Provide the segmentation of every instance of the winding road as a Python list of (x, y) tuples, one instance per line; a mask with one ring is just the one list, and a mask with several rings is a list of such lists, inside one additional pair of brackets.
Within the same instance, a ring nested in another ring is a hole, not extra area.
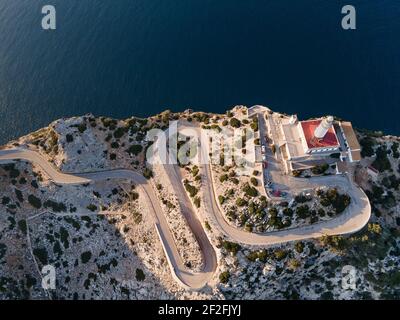
[[(173, 278), (184, 288), (190, 290), (200, 290), (210, 282), (217, 268), (217, 259), (215, 251), (202, 226), (190, 201), (183, 187), (178, 166), (174, 165), (164, 164), (164, 169), (172, 184), (178, 197), (182, 212), (198, 242), (203, 255), (203, 268), (201, 272), (192, 272), (186, 268), (179, 253), (172, 233), (160, 206), (156, 192), (150, 183), (139, 173), (128, 169), (108, 170), (98, 172), (69, 174), (60, 172), (36, 151), (20, 148), (0, 150), (0, 162), (6, 162), (16, 160), (25, 160), (40, 166), (52, 181), (57, 184), (80, 184), (109, 179), (129, 179), (138, 187), (138, 191), (143, 195), (146, 204), (151, 212), (154, 219), (155, 226), (168, 261)], [(331, 220), (308, 226), (263, 234), (251, 233), (238, 229), (228, 223), (217, 201), (213, 184), (213, 178), (210, 164), (205, 160), (208, 156), (208, 147), (207, 142), (202, 141), (200, 156), (202, 159), (200, 167), (202, 177), (202, 190), (204, 197), (203, 202), (208, 221), (218, 228), (229, 240), (244, 244), (262, 246), (272, 245), (292, 241), (319, 237), (323, 235), (336, 235), (350, 233), (358, 231), (369, 221), (371, 209), (368, 199), (362, 190), (349, 181), (352, 200), (350, 207), (341, 215)], [(188, 128), (182, 127), (181, 130), (202, 130), (194, 127)]]

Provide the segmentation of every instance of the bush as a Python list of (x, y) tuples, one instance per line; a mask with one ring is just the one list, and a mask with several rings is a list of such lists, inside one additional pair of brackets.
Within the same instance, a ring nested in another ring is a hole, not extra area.
[(121, 127), (118, 127), (114, 132), (113, 134), (114, 138), (118, 139), (122, 137), (125, 133), (126, 132), (125, 128)]
[(223, 174), (219, 179), (221, 183), (222, 183), (228, 180), (228, 175), (227, 174)]
[(193, 201), (196, 207), (199, 208), (200, 208), (201, 202), (200, 203), (200, 198), (199, 197), (195, 197)]
[(111, 143), (111, 148), (115, 149), (119, 148), (119, 146), (118, 142), (115, 141)]
[(198, 175), (199, 171), (198, 165), (197, 167), (196, 165), (194, 166), (193, 167), (191, 171), (193, 176), (196, 177)]
[(145, 168), (143, 172), (143, 176), (147, 179), (149, 179), (153, 177), (153, 173), (152, 170), (148, 169), (150, 168)]
[(86, 131), (87, 127), (85, 123), (82, 123), (78, 125), (78, 130), (80, 133), (84, 133), (82, 132)]
[(20, 220), (18, 222), (18, 226), (22, 233), (25, 235), (27, 234), (27, 224), (25, 219)]
[(391, 170), (391, 164), (387, 156), (387, 152), (386, 147), (382, 147), (382, 146), (378, 148), (376, 152), (376, 158), (371, 165), (381, 173), (388, 170)]
[(280, 261), (286, 258), (287, 254), (288, 254), (287, 251), (286, 251), (282, 249), (278, 249), (274, 251), (274, 255), (277, 260)]
[(312, 199), (301, 194), (296, 196), (295, 195), (295, 199), (296, 203), (303, 203), (307, 202), (311, 200)]
[(250, 180), (251, 182), (254, 186), (258, 186), (258, 180), (254, 177), (253, 176)]
[(303, 205), (296, 208), (296, 213), (299, 218), (304, 219), (308, 217), (309, 215), (309, 206), (307, 205)]
[(268, 253), (267, 250), (264, 249), (260, 251), (254, 251), (250, 253), (247, 257), (248, 260), (253, 262), (257, 260), (257, 259), (262, 262), (264, 263), (266, 262), (268, 257)]
[(19, 202), (23, 202), (24, 200), (23, 195), (21, 191), (17, 189), (15, 189), (15, 193), (17, 198)]
[(87, 252), (83, 252), (81, 255), (81, 259), (82, 263), (86, 263), (91, 259), (92, 255), (93, 254), (89, 251), (85, 251)]
[(239, 120), (235, 118), (231, 118), (230, 121), (230, 125), (235, 128), (239, 128), (241, 125), (241, 124), (240, 120)]
[(250, 126), (252, 129), (252, 130), (257, 131), (258, 131), (258, 124), (257, 120), (253, 122), (252, 122)]
[(20, 175), (20, 171), (18, 169), (14, 168), (13, 167), (10, 171), (9, 175), (11, 179), (17, 178)]
[(283, 209), (283, 213), (286, 217), (287, 216), (291, 217), (293, 214), (293, 210), (291, 208), (287, 207)]
[(137, 281), (141, 281), (145, 280), (145, 275), (142, 269), (137, 268), (136, 270), (136, 274), (135, 277)]
[(223, 241), (222, 245), (225, 250), (226, 250), (234, 255), (236, 255), (241, 248), (241, 246), (239, 244), (228, 241)]
[(41, 262), (42, 265), (47, 265), (48, 263), (48, 253), (46, 249), (44, 248), (35, 248), (34, 250), (33, 248), (33, 253), (37, 259)]
[(327, 245), (336, 250), (338, 250), (340, 251), (345, 249), (347, 245), (347, 243), (345, 239), (341, 236), (322, 236), (320, 240), (322, 244), (326, 246)]
[(128, 153), (132, 155), (136, 155), (135, 156), (139, 154), (143, 149), (144, 148), (140, 145), (132, 145), (125, 151)]
[(360, 140), (360, 144), (362, 148), (361, 153), (362, 157), (370, 157), (374, 155), (375, 154), (373, 148), (374, 147), (376, 143), (374, 139), (370, 137), (367, 136)]
[(237, 206), (242, 207), (246, 205), (247, 205), (247, 201), (242, 198), (237, 198), (236, 203)]
[(28, 197), (28, 201), (34, 208), (39, 209), (41, 208), (42, 204), (41, 200), (33, 195), (29, 195)]
[(222, 284), (224, 284), (228, 283), (229, 279), (230, 279), (230, 275), (229, 271), (225, 271), (223, 272), (219, 275), (219, 279)]
[(191, 185), (188, 182), (184, 184), (186, 191), (189, 193), (190, 197), (194, 197), (198, 192), (198, 190), (195, 186)]
[(295, 249), (298, 253), (302, 253), (304, 249), (304, 243), (300, 241), (301, 242), (296, 242), (295, 245)]
[(134, 211), (133, 213), (132, 211), (133, 220), (135, 224), (139, 224), (142, 220), (142, 214), (138, 212)]
[(67, 134), (66, 137), (66, 142), (68, 143), (73, 142), (73, 136), (71, 134)]
[(93, 204), (89, 204), (87, 207), (87, 209), (93, 212), (97, 210), (97, 206)]
[(218, 198), (220, 204), (222, 205), (225, 201), (225, 197), (221, 195), (219, 195)]
[(399, 143), (395, 142), (394, 141), (391, 147), (392, 155), (392, 156), (397, 159), (400, 157), (399, 148)]
[(52, 208), (52, 211), (55, 212), (65, 212), (67, 208), (66, 207), (64, 203), (58, 203), (52, 200), (46, 200), (43, 205), (45, 209), (46, 208)]
[(245, 186), (244, 184), (243, 190), (247, 196), (252, 197), (256, 197), (258, 194), (258, 190), (253, 187), (251, 187), (247, 182)]

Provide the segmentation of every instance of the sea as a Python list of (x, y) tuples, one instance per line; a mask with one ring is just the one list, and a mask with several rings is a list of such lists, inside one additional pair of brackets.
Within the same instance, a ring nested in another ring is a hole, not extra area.
[[(180, 111), (188, 108), (221, 113), (236, 105), (265, 105), (276, 111), (298, 114), (299, 119), (330, 114), (352, 121), (355, 127), (383, 131), (387, 134), (400, 135), (400, 0), (394, 0), (162, 0), (0, 0), (0, 144), (44, 126), (58, 118), (92, 113), (98, 116), (125, 118), (132, 116), (146, 117), (165, 110)], [(46, 5), (53, 5), (56, 10), (56, 30), (42, 30), (42, 7)], [(351, 4), (356, 10), (356, 30), (342, 29), (342, 7)]]

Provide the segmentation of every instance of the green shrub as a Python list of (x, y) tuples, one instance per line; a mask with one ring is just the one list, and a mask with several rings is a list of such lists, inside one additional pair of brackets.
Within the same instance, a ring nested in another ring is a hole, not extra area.
[(44, 248), (35, 248), (34, 250), (33, 248), (33, 253), (37, 259), (41, 262), (42, 265), (47, 265), (48, 263), (48, 254), (46, 249)]
[(229, 279), (230, 279), (230, 275), (229, 271), (225, 271), (223, 272), (219, 275), (219, 279), (222, 284), (224, 284), (228, 283)]
[(145, 168), (143, 172), (143, 176), (147, 179), (149, 179), (153, 177), (153, 173), (152, 170), (148, 169), (150, 168)]
[(258, 194), (258, 190), (253, 187), (252, 187), (247, 183), (246, 183), (243, 188), (243, 190), (247, 196), (252, 197), (256, 197)]
[(143, 150), (143, 147), (140, 145), (132, 145), (125, 151), (128, 153), (136, 156), (137, 155)]
[(380, 172), (382, 173), (382, 172), (391, 170), (391, 164), (387, 156), (387, 152), (386, 147), (382, 147), (382, 146), (378, 148), (376, 152), (376, 158), (371, 165)]
[(280, 261), (286, 258), (288, 253), (286, 253), (288, 252), (282, 249), (278, 249), (274, 251), (274, 255), (277, 260)]
[(144, 281), (145, 279), (145, 275), (142, 269), (137, 268), (136, 271), (135, 277), (137, 281)]
[(258, 124), (257, 120), (253, 122), (252, 122), (250, 126), (252, 129), (252, 130), (257, 131), (258, 131), (259, 127), (258, 129)]
[(81, 259), (82, 263), (86, 263), (91, 259), (92, 255), (93, 254), (89, 251), (85, 251), (87, 252), (83, 252), (81, 255)]
[(87, 207), (87, 209), (93, 212), (97, 210), (97, 206), (93, 204), (89, 204)]
[(114, 138), (118, 139), (122, 137), (125, 134), (126, 130), (126, 129), (122, 127), (118, 127), (114, 132), (113, 134)]
[(134, 211), (133, 213), (132, 211), (133, 220), (135, 224), (139, 224), (142, 220), (142, 214), (138, 212)]
[(115, 141), (111, 143), (111, 148), (115, 149), (119, 148), (119, 146), (118, 142)]
[(82, 123), (78, 125), (78, 130), (80, 133), (84, 133), (82, 132), (86, 131), (87, 127), (85, 123)]
[(23, 195), (21, 191), (17, 189), (15, 189), (15, 193), (17, 198), (19, 202), (23, 202), (24, 200)]
[(235, 128), (239, 128), (241, 125), (241, 124), (240, 120), (239, 120), (235, 118), (231, 118), (230, 121), (230, 125)]
[(72, 134), (67, 134), (66, 137), (66, 142), (68, 143), (73, 142), (73, 138)]
[(42, 204), (41, 200), (35, 196), (33, 195), (29, 195), (28, 197), (28, 201), (34, 208), (39, 209), (41, 208)]
[(65, 212), (67, 209), (64, 203), (60, 202), (58, 203), (52, 200), (46, 200), (43, 204), (44, 208), (52, 208), (52, 211), (55, 212)]
[(295, 249), (298, 253), (302, 253), (304, 249), (304, 243), (300, 241), (298, 242), (296, 242), (295, 245)]
[(199, 197), (195, 197), (193, 201), (196, 207), (199, 208), (200, 208), (201, 204), (200, 198)]
[(362, 148), (361, 153), (362, 157), (370, 157), (374, 155), (375, 154), (373, 148), (375, 145), (376, 144), (375, 139), (372, 138), (368, 136), (366, 137), (365, 137), (360, 140), (360, 144)]
[(247, 201), (242, 198), (237, 198), (236, 203), (237, 206), (242, 207), (246, 205), (247, 205)]
[(283, 213), (285, 216), (289, 216), (289, 217), (293, 216), (293, 210), (291, 208), (287, 207), (283, 209)]
[(254, 186), (258, 186), (258, 180), (254, 177), (253, 176), (250, 180), (251, 182)]
[(27, 233), (27, 224), (25, 219), (20, 220), (18, 222), (18, 226), (20, 230), (21, 230), (24, 235), (28, 234)]
[(296, 213), (299, 218), (304, 219), (308, 217), (309, 215), (309, 206), (307, 205), (301, 205), (303, 206), (298, 206), (296, 209)]
[(198, 192), (198, 189), (194, 186), (190, 184), (188, 182), (184, 184), (186, 191), (189, 193), (190, 197), (194, 197)]
[(223, 241), (222, 245), (225, 250), (235, 255), (238, 253), (241, 248), (241, 246), (239, 244), (228, 241)]

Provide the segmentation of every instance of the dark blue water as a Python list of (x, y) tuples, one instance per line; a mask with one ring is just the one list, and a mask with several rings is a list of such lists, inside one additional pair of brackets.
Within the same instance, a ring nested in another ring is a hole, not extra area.
[[(353, 121), (356, 126), (380, 130), (394, 134), (400, 133), (400, 0), (358, 0), (344, 1), (305, 0), (299, 1), (283, 0), (46, 0), (0, 0), (0, 143), (43, 126), (57, 118), (91, 112), (97, 115), (120, 117), (153, 115), (167, 108), (177, 111), (189, 108), (221, 112), (236, 104), (263, 104), (281, 112), (298, 113), (300, 117), (333, 114)], [(57, 31), (51, 32), (41, 30), (41, 6), (52, 3), (57, 9)], [(356, 6), (357, 12), (357, 31), (345, 31), (341, 29), (341, 6), (350, 3)]]

